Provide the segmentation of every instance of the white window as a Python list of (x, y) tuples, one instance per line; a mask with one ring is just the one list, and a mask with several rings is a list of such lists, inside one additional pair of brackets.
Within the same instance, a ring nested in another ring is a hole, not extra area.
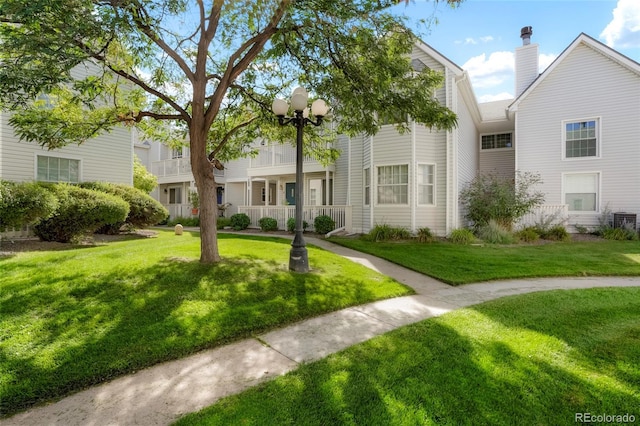
[(408, 204), (408, 165), (393, 165), (389, 166), (379, 166), (377, 169), (377, 204)]
[(431, 164), (418, 164), (418, 176), (417, 180), (418, 194), (418, 204), (423, 205), (431, 205), (435, 204), (435, 197), (434, 193), (435, 183), (435, 166)]
[(169, 204), (182, 204), (182, 188), (180, 187), (174, 187), (169, 189)]
[(364, 171), (364, 205), (370, 205), (371, 187), (371, 181), (370, 168), (365, 168)]
[(171, 153), (171, 157), (172, 159), (176, 159), (183, 158), (183, 148), (181, 147), (177, 147), (179, 148), (173, 148)]
[(564, 199), (570, 211), (583, 212), (598, 212), (599, 188), (599, 173), (572, 173), (564, 175)]
[(513, 147), (512, 133), (501, 133), (499, 134), (489, 134), (481, 135), (481, 150), (499, 149), (503, 149), (505, 148), (509, 149)]
[(37, 181), (54, 182), (63, 182), (78, 183), (79, 181), (80, 167), (80, 160), (45, 156), (37, 156)]
[(565, 158), (574, 158), (595, 157), (599, 157), (598, 146), (598, 119), (588, 119), (583, 121), (567, 121), (563, 122), (564, 154)]

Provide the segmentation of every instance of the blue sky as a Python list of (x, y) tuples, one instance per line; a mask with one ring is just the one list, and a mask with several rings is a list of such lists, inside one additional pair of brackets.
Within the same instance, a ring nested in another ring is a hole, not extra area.
[(539, 45), (541, 72), (582, 32), (606, 44), (634, 60), (640, 63), (640, 0), (538, 0), (534, 1), (506, 0), (467, 0), (454, 10), (442, 3), (435, 6), (432, 1), (414, 0), (396, 7), (398, 13), (408, 14), (415, 23), (418, 19), (435, 17), (438, 21), (426, 30), (424, 26), (417, 27), (424, 41), (456, 64), (469, 72), (476, 96), (480, 102), (511, 98), (514, 92), (513, 73), (513, 53), (516, 47), (521, 46), (520, 29), (525, 26), (533, 26), (531, 42)]

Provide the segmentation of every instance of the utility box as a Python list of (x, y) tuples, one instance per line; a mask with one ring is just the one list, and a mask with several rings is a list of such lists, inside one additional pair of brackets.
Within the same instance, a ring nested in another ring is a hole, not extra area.
[(613, 224), (614, 228), (630, 227), (635, 230), (637, 227), (637, 215), (634, 213), (630, 213), (618, 212), (613, 214)]

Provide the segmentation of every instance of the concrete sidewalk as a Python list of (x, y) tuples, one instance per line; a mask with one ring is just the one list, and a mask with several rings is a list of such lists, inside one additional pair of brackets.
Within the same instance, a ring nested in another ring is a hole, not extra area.
[(505, 296), (545, 290), (619, 286), (640, 286), (640, 277), (563, 278), (498, 281), (453, 287), (386, 261), (314, 238), (307, 238), (308, 243), (334, 252), (389, 276), (415, 289), (416, 295), (385, 300), (345, 309), (308, 320), (249, 339), (174, 361), (161, 364), (80, 392), (54, 403), (35, 408), (0, 421), (1, 426), (52, 425), (168, 425), (183, 415), (203, 408), (214, 403), (219, 399), (295, 369), (301, 363), (313, 361), (401, 326), (443, 314), (452, 310)]

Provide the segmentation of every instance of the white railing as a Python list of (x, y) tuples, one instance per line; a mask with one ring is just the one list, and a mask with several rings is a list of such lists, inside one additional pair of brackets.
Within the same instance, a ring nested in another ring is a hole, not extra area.
[(565, 223), (569, 216), (568, 205), (565, 204), (561, 205), (543, 205), (538, 207), (518, 220), (517, 227), (525, 227), (543, 223), (546, 220), (550, 220), (554, 224), (565, 224)]
[[(351, 206), (303, 206), (303, 220), (307, 222), (308, 226), (307, 230), (313, 231), (313, 224), (316, 217), (322, 215), (330, 216), (335, 222), (336, 229), (344, 227), (349, 232), (352, 227), (352, 210)], [(238, 213), (245, 213), (250, 217), (251, 221), (250, 227), (259, 227), (258, 220), (264, 217), (270, 217), (274, 219), (278, 222), (278, 228), (282, 230), (287, 230), (287, 220), (290, 218), (295, 218), (295, 206), (238, 206)]]
[(177, 217), (184, 217), (188, 218), (193, 216), (192, 213), (192, 208), (190, 204), (171, 204), (164, 206), (168, 209), (171, 219), (175, 219)]
[(3, 232), (0, 232), (0, 239), (5, 240), (21, 239), (34, 238), (35, 236), (33, 229), (28, 226), (25, 226), (19, 229), (13, 228), (7, 229)]
[[(257, 156), (251, 159), (250, 166), (255, 168), (258, 167), (270, 167), (288, 165), (295, 165), (296, 161), (296, 150), (293, 146), (286, 144), (280, 145), (268, 145), (259, 147)], [(310, 157), (305, 156), (304, 163), (316, 163), (316, 161)]]
[[(167, 177), (172, 176), (187, 175), (191, 174), (190, 158), (179, 158), (152, 162), (152, 173), (159, 177)], [(224, 170), (219, 170), (214, 168), (214, 175), (219, 177), (224, 175)]]

